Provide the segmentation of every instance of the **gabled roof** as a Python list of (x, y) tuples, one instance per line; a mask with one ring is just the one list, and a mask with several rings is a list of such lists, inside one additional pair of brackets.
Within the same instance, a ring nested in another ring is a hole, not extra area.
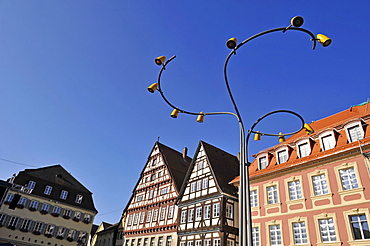
[[(30, 180), (35, 181), (36, 183), (36, 187), (31, 193), (48, 199), (51, 199), (79, 207), (91, 210), (97, 212), (94, 205), (92, 197), (92, 193), (60, 165), (54, 165), (46, 167), (34, 169), (26, 169), (18, 173), (14, 180), (15, 184), (23, 185), (27, 185)], [(52, 186), (53, 189), (50, 195), (45, 195), (44, 192), (46, 185)], [(66, 200), (61, 199), (60, 196), (61, 190), (65, 190), (69, 192)], [(82, 203), (80, 204), (75, 203), (76, 195), (78, 194), (83, 195)]]
[(159, 149), (159, 151), (162, 155), (164, 162), (167, 166), (168, 170), (172, 177), (176, 188), (178, 192), (183, 182), (187, 171), (190, 164), (192, 160), (191, 158), (187, 156), (183, 160), (183, 154), (163, 144), (158, 141), (156, 141), (148, 157), (148, 161), (144, 166), (141, 173), (139, 178), (132, 192), (132, 194), (124, 210), (123, 211), (123, 215), (131, 203), (135, 194), (135, 191), (140, 181), (143, 177), (143, 174), (151, 156), (151, 154), (157, 146)]
[(236, 156), (230, 154), (225, 151), (218, 148), (207, 143), (203, 141), (200, 141), (194, 156), (193, 160), (190, 165), (186, 176), (184, 181), (178, 198), (177, 203), (180, 202), (190, 178), (192, 172), (194, 168), (196, 163), (196, 159), (201, 148), (203, 146), (211, 171), (219, 188), (220, 192), (231, 195), (235, 196), (237, 192), (237, 188), (228, 182), (239, 175), (239, 162)]
[[(343, 127), (347, 124), (354, 121), (368, 121), (370, 118), (370, 103), (368, 100), (367, 102), (353, 106), (348, 109), (313, 122), (309, 125), (314, 129), (315, 133), (311, 135), (307, 135), (305, 131), (303, 130), (289, 138), (284, 142), (280, 144), (261, 151), (257, 154), (253, 155), (255, 158), (261, 154), (268, 153), (274, 154), (277, 149), (283, 146), (290, 146), (291, 150), (290, 156), (287, 162), (280, 164), (276, 164), (276, 158), (273, 154), (269, 164), (265, 169), (258, 170), (258, 160), (256, 159), (253, 161), (249, 169), (251, 179), (255, 177), (281, 170), (322, 158), (340, 151), (344, 151), (347, 149), (358, 148), (359, 144), (364, 145), (370, 145), (370, 131), (369, 127), (365, 127), (365, 137), (360, 141), (349, 143), (345, 132), (344, 131)], [(319, 141), (319, 135), (327, 130), (333, 130), (337, 133), (336, 140), (336, 146), (331, 149), (323, 151)], [(310, 155), (299, 159), (296, 147), (297, 142), (305, 139), (310, 139), (311, 146), (312, 150)], [(231, 183), (239, 182), (239, 177), (231, 181)]]

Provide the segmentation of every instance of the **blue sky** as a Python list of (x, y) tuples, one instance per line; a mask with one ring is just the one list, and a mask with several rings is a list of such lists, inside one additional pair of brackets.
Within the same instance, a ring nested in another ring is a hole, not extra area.
[[(208, 116), (202, 124), (197, 123), (194, 116), (180, 115), (177, 120), (170, 117), (171, 109), (157, 93), (151, 94), (145, 88), (156, 81), (160, 66), (154, 65), (154, 58), (161, 55), (178, 57), (167, 66), (162, 78), (162, 89), (173, 104), (190, 111), (232, 111), (233, 107), (228, 97), (223, 79), (223, 64), (229, 52), (224, 43), (233, 35), (241, 41), (259, 32), (273, 28), (288, 26), (292, 16), (301, 15), (305, 20), (303, 27), (315, 33), (324, 33), (333, 39), (332, 45), (325, 48), (319, 46), (313, 52), (310, 37), (304, 33), (291, 31), (266, 35), (244, 45), (230, 61), (228, 72), (231, 87), (247, 128), (259, 117), (272, 110), (287, 109), (298, 112), (309, 122), (323, 118), (370, 99), (369, 89), (370, 65), (368, 40), (370, 36), (369, 25), (370, 0), (344, 1), (153, 1), (117, 1), (14, 1), (0, 1), (0, 179), (5, 179), (26, 168), (37, 168), (59, 163), (92, 192), (99, 213), (94, 223), (104, 222), (117, 223), (154, 143), (160, 136), (160, 142), (180, 151), (187, 146), (192, 157), (200, 139), (236, 155), (239, 150), (239, 131), (235, 119), (230, 116)], [(290, 132), (299, 127), (296, 118), (288, 115), (267, 118), (257, 130), (272, 132)], [(250, 144), (250, 152), (254, 153), (277, 143), (277, 139), (266, 139)]]

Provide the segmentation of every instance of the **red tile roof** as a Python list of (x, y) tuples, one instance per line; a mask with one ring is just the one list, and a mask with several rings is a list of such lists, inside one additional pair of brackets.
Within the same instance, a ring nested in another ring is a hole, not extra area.
[[(258, 161), (256, 158), (251, 164), (249, 170), (251, 180), (255, 177), (274, 172), (314, 160), (338, 152), (353, 148), (358, 148), (359, 144), (359, 141), (349, 143), (343, 127), (347, 124), (356, 121), (361, 121), (365, 122), (370, 120), (370, 102), (368, 102), (355, 106), (343, 111), (314, 122), (310, 123), (310, 125), (315, 131), (313, 134), (309, 135), (303, 130), (287, 139), (285, 142), (259, 152), (252, 156), (256, 157), (262, 154), (270, 153), (269, 164), (265, 169), (258, 170)], [(338, 133), (336, 136), (336, 146), (333, 148), (328, 150), (322, 151), (318, 135), (327, 130), (333, 130)], [(311, 139), (311, 154), (302, 158), (298, 158), (296, 147), (296, 142), (304, 139)], [(278, 165), (275, 155), (275, 151), (281, 146), (289, 146), (291, 150), (288, 161)], [(365, 126), (364, 130), (365, 132), (364, 138), (360, 141), (361, 145), (370, 144), (370, 128)], [(239, 176), (229, 183), (235, 183), (239, 182)]]

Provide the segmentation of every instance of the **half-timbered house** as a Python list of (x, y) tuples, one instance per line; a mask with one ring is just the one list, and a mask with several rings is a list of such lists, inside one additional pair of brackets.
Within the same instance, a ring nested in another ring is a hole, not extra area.
[(238, 231), (238, 219), (237, 189), (228, 183), (239, 174), (239, 166), (237, 157), (202, 141), (200, 141), (180, 192), (177, 202), (179, 209), (179, 229), (178, 227), (179, 246), (232, 246), (236, 244)]
[(188, 168), (192, 158), (187, 157), (185, 149), (183, 153), (178, 152), (158, 142), (156, 142), (148, 158), (147, 162), (133, 191), (132, 195), (123, 215), (124, 221), (123, 232), (125, 240), (125, 246), (175, 246), (177, 243), (177, 228), (178, 222), (177, 218), (178, 210), (175, 204), (180, 189)]

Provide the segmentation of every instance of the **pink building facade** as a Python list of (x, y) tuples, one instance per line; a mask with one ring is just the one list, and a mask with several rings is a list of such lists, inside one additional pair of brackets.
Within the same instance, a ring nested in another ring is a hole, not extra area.
[[(339, 113), (314, 122), (310, 124), (315, 131), (312, 135), (308, 135), (303, 131), (293, 136), (284, 142), (254, 155), (255, 159), (250, 166), (250, 185), (253, 229), (253, 245), (324, 245), (328, 246), (341, 245), (370, 245), (370, 233), (369, 229), (370, 219), (370, 167), (369, 163), (370, 151), (370, 103), (364, 103)], [(231, 182), (238, 186), (239, 177)]]

